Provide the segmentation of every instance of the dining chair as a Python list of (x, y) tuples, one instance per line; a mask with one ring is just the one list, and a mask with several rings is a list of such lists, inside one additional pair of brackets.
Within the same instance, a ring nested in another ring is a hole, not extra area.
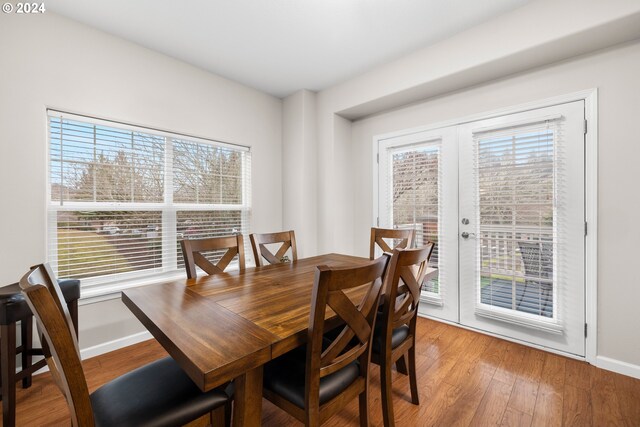
[(524, 269), (525, 279), (525, 284), (520, 294), (516, 296), (516, 305), (519, 310), (542, 316), (551, 316), (553, 311), (553, 246), (552, 242), (538, 242), (518, 241), (518, 245)]
[(381, 387), (381, 392), (383, 411), (383, 420), (385, 427), (395, 426), (394, 418), (392, 396), (391, 368), (394, 363), (398, 363), (399, 371), (409, 375), (412, 403), (418, 406), (419, 402), (415, 353), (415, 344), (417, 316), (421, 290), (426, 273), (429, 259), (433, 250), (434, 244), (430, 242), (425, 246), (415, 249), (394, 249), (385, 278), (384, 303), (381, 316), (379, 315), (375, 326), (372, 344), (372, 362), (380, 365)]
[(211, 416), (216, 422), (229, 423), (225, 413), (230, 403), (230, 389), (217, 388), (205, 393), (198, 388), (171, 357), (164, 358), (130, 372), (104, 385), (90, 395), (79, 355), (78, 341), (66, 305), (61, 303), (63, 296), (48, 264), (39, 264), (24, 275), (20, 281), (22, 292), (36, 319), (42, 339), (46, 341), (45, 357), (53, 379), (65, 397), (69, 408), (73, 426), (171, 426), (182, 425), (201, 418)]
[[(381, 248), (382, 252), (391, 253), (396, 248), (411, 248), (414, 237), (414, 229), (387, 229), (371, 227), (370, 250), (370, 259), (374, 259), (376, 246), (377, 245)], [(394, 240), (399, 241), (392, 247), (390, 246), (385, 239)]]
[[(363, 266), (353, 267), (339, 267), (317, 266), (311, 298), (311, 310), (306, 344), (268, 363), (264, 369), (264, 396), (273, 403), (292, 415), (307, 426), (319, 426), (358, 395), (359, 401), (360, 426), (369, 426), (368, 403), (370, 347), (374, 324), (385, 271), (389, 256), (386, 255)], [(333, 341), (323, 337), (325, 326), (325, 311), (330, 307), (346, 325)], [(357, 305), (346, 295), (350, 289), (367, 284), (366, 294)]]
[[(237, 255), (239, 260), (239, 270), (244, 272), (245, 268), (244, 243), (243, 236), (240, 234), (232, 236), (217, 237), (193, 240), (186, 238), (180, 241), (182, 251), (188, 279), (197, 278), (196, 266), (200, 267), (203, 271), (210, 275), (222, 273), (229, 264)], [(220, 251), (226, 249), (226, 251), (215, 264), (203, 254), (203, 252), (216, 251)]]
[[(294, 230), (281, 232), (260, 234), (256, 233), (251, 234), (250, 238), (256, 266), (264, 266), (264, 259), (270, 264), (277, 264), (290, 261), (295, 261), (298, 259), (297, 254), (297, 248)], [(265, 245), (281, 243), (281, 245), (274, 255)], [(291, 259), (285, 256), (291, 248)]]
[[(44, 360), (33, 361), (33, 357), (43, 355), (43, 348), (33, 347), (33, 315), (21, 292), (19, 283), (0, 287), (0, 374), (3, 427), (15, 427), (16, 403), (16, 383), (21, 380), (23, 389), (30, 387), (32, 382), (32, 375), (47, 364)], [(70, 313), (76, 334), (78, 333), (78, 301), (80, 297), (80, 281), (75, 279), (65, 279), (58, 281), (65, 302)], [(19, 347), (16, 342), (16, 326), (19, 321), (21, 341)], [(16, 370), (16, 355), (21, 354), (21, 367), (19, 371)]]

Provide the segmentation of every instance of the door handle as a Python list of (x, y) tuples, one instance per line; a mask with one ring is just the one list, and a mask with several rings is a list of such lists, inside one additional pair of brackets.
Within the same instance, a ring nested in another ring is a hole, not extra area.
[(475, 233), (471, 233), (464, 231), (466, 232), (462, 232), (461, 235), (462, 238), (467, 239), (470, 237), (476, 238), (475, 237)]

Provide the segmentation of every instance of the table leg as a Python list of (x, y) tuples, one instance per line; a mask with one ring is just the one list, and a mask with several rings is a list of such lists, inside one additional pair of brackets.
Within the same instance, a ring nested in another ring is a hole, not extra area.
[(235, 379), (235, 385), (233, 423), (234, 427), (248, 426), (246, 427), (261, 426), (263, 370), (262, 365), (252, 370), (248, 371), (241, 376)]

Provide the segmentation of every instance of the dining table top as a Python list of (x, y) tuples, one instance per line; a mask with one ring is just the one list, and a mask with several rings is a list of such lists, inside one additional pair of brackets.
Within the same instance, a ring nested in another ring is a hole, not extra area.
[[(128, 289), (122, 292), (122, 299), (125, 304), (204, 392), (234, 379), (239, 369), (252, 369), (304, 343), (309, 322), (311, 295), (317, 265), (338, 266), (352, 266), (367, 263), (370, 259), (338, 254), (327, 254), (286, 263), (249, 268), (242, 272), (237, 271), (189, 279), (180, 279), (156, 285)], [(351, 290), (349, 296), (355, 299), (364, 295), (365, 287)], [(334, 316), (330, 310), (326, 317), (329, 323)]]
[[(243, 373), (258, 369), (267, 362), (306, 342), (314, 277), (318, 266), (344, 267), (361, 265), (371, 261), (367, 258), (332, 253), (280, 264), (270, 265), (191, 279), (181, 279), (155, 285), (128, 289), (121, 292), (124, 303), (203, 391), (207, 391), (233, 380)], [(367, 285), (348, 290), (347, 295), (357, 304), (365, 294)], [(341, 322), (329, 307), (325, 317), (328, 330)]]

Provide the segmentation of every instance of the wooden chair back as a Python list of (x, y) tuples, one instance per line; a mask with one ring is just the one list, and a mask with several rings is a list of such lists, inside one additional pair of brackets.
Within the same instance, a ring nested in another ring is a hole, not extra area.
[(403, 325), (409, 326), (411, 335), (415, 336), (415, 328), (420, 296), (429, 261), (435, 244), (429, 241), (425, 246), (414, 249), (394, 249), (385, 280), (385, 291), (383, 313), (383, 336), (386, 342), (383, 348), (391, 348), (391, 334), (393, 330)]
[(20, 286), (23, 294), (36, 319), (41, 336), (46, 343), (43, 347), (46, 361), (55, 382), (66, 398), (69, 408), (73, 426), (94, 426), (94, 419), (88, 389), (79, 354), (78, 344), (70, 314), (53, 273), (48, 264), (41, 264), (32, 268), (20, 281)]
[[(295, 261), (298, 259), (297, 254), (297, 248), (294, 230), (281, 232), (260, 234), (255, 233), (250, 235), (251, 243), (256, 264), (256, 266), (264, 266), (264, 259), (270, 264), (277, 264), (287, 262), (284, 257), (289, 249), (291, 249), (292, 259), (289, 261)], [(265, 245), (281, 243), (281, 245), (274, 255)]]
[[(310, 322), (308, 332), (307, 358), (306, 362), (305, 407), (307, 411), (314, 412), (319, 408), (319, 389), (320, 379), (343, 368), (354, 361), (359, 360), (360, 374), (367, 382), (372, 334), (385, 272), (389, 257), (385, 255), (364, 266), (343, 268), (335, 268), (324, 266), (317, 267), (312, 294)], [(331, 308), (346, 325), (329, 346), (323, 350), (323, 339), (325, 315), (327, 308)], [(360, 303), (356, 306), (344, 292), (366, 284), (369, 288)]]
[[(197, 278), (196, 265), (210, 275), (222, 273), (229, 264), (237, 255), (239, 259), (239, 268), (241, 272), (245, 270), (244, 242), (242, 234), (231, 236), (217, 237), (194, 240), (184, 239), (180, 241), (188, 279)], [(220, 250), (227, 249), (227, 250), (216, 264), (215, 264), (203, 255), (202, 252)]]
[[(393, 252), (393, 249), (400, 248), (411, 248), (413, 243), (414, 235), (414, 230), (396, 229), (386, 229), (371, 227), (370, 250), (370, 259), (375, 259), (375, 249), (377, 244), (380, 247), (383, 253), (389, 253)], [(393, 247), (390, 246), (385, 239), (396, 240), (400, 241)]]

